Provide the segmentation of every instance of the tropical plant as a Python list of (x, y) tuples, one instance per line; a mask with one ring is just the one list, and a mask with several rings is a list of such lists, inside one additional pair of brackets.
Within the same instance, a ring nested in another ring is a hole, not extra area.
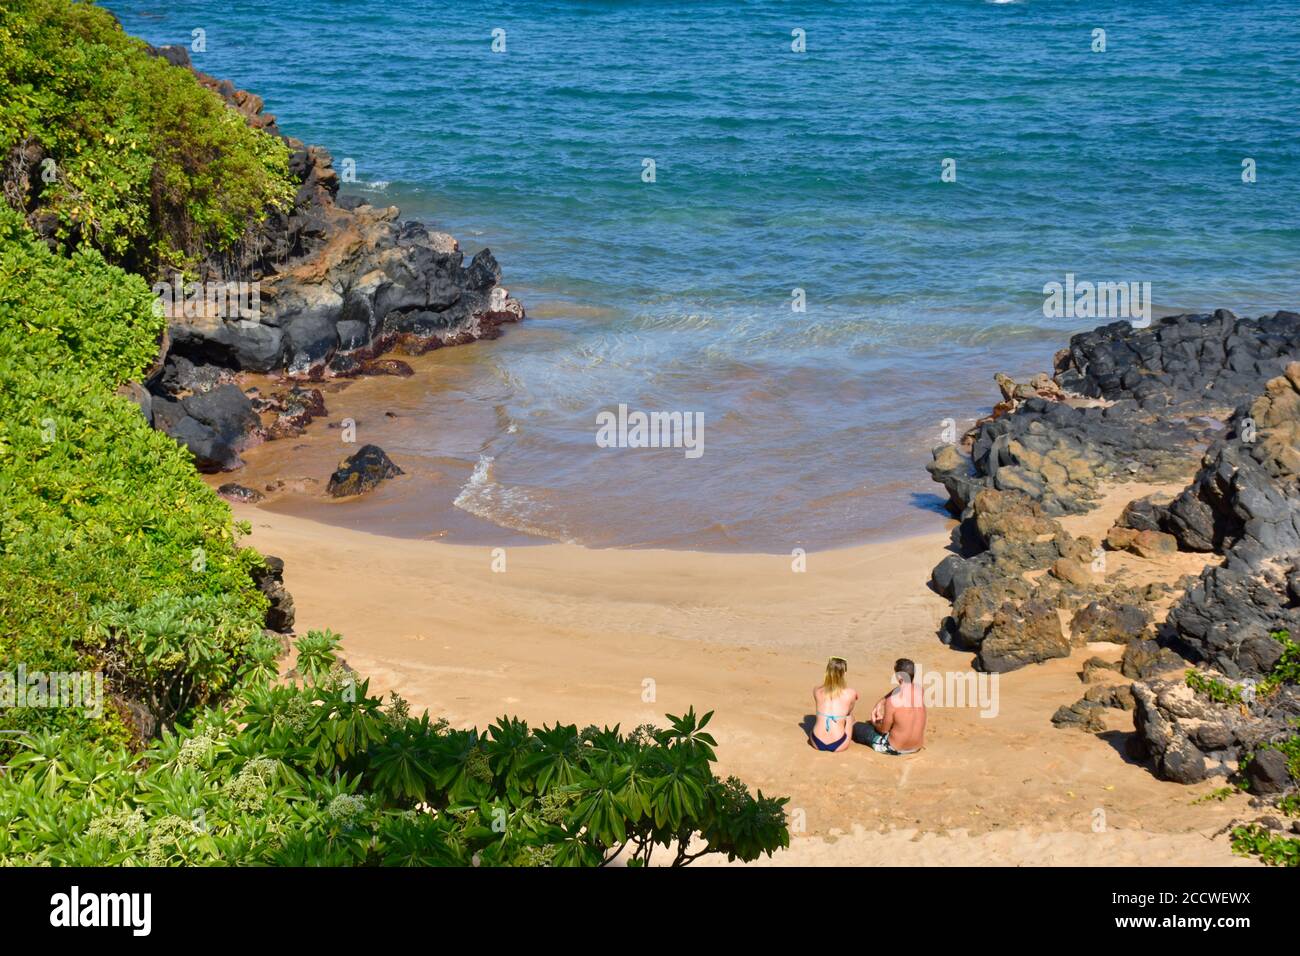
[(295, 645), (297, 652), (297, 670), (312, 684), (318, 683), (330, 670), (335, 661), (335, 656), (340, 644), (339, 636), (327, 629), (323, 631), (309, 630), (307, 634), (297, 638)]
[(1239, 702), (1243, 699), (1239, 688), (1230, 686), (1193, 668), (1186, 670), (1185, 677), (1185, 682), (1194, 691), (1204, 694), (1212, 700), (1218, 703)]
[(1274, 866), (1295, 867), (1300, 866), (1300, 839), (1289, 838), (1276, 834), (1259, 824), (1249, 824), (1234, 828), (1230, 835), (1233, 851), (1239, 854), (1255, 856), (1268, 865)]
[(145, 703), (157, 725), (170, 726), (179, 715), (227, 690), (236, 678), (235, 669), (260, 628), (239, 614), (238, 595), (182, 595), (163, 591), (137, 607), (121, 600), (102, 605), (92, 610), (93, 642), (106, 675), (120, 691)]
[(0, 11), (0, 174), (6, 199), (56, 240), (64, 251), (92, 247), (114, 262), (150, 277), (169, 269), (184, 270), (209, 252), (231, 249), (259, 220), (291, 203), (296, 187), (288, 173), (288, 150), (282, 140), (250, 127), (190, 73), (148, 53), (145, 43), (124, 33), (110, 13), (89, 3), (66, 0), (9, 0)]
[(66, 734), (41, 733), (26, 740), (0, 783), (0, 857), (12, 863), (64, 865), (468, 865), (497, 866), (649, 864), (656, 848), (667, 850), (672, 865), (685, 865), (708, 853), (748, 861), (789, 844), (782, 799), (752, 795), (738, 779), (713, 775), (714, 741), (704, 730), (711, 715), (668, 716), (668, 728), (639, 727), (631, 733), (561, 724), (534, 730), (518, 719), (502, 717), (483, 734), (408, 714), (398, 698), (387, 709), (333, 662), (319, 683), (249, 684), (226, 707), (196, 709), (191, 726), (166, 726), (157, 741), (137, 756), (121, 745), (76, 743)]

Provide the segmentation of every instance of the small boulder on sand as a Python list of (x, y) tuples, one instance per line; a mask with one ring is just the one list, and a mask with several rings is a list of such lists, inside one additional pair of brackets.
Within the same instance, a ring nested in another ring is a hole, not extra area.
[(393, 463), (382, 449), (372, 444), (367, 444), (354, 454), (341, 462), (337, 470), (331, 475), (327, 488), (328, 493), (334, 497), (347, 497), (361, 494), (374, 488), (384, 480), (405, 473)]
[(1136, 530), (1116, 525), (1109, 530), (1106, 541), (1108, 547), (1112, 550), (1125, 550), (1145, 558), (1152, 559), (1176, 553), (1178, 549), (1176, 537), (1167, 533), (1151, 530)]

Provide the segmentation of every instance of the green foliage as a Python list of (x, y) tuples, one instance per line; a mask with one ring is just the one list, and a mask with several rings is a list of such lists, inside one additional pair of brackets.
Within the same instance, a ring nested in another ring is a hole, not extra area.
[(1246, 788), (1244, 782), (1240, 782), (1217, 788), (1191, 801), (1193, 805), (1210, 802), (1211, 801), (1221, 802), (1238, 793), (1243, 792)]
[[(1288, 631), (1282, 630), (1272, 633), (1271, 637), (1283, 645), (1283, 652), (1272, 671), (1259, 682), (1255, 692), (1257, 697), (1268, 697), (1283, 685), (1296, 683), (1300, 678), (1300, 645), (1291, 639)], [(1188, 669), (1184, 675), (1188, 686), (1218, 703), (1241, 703), (1245, 701), (1241, 687), (1229, 685), (1196, 669)]]
[(1293, 780), (1300, 781), (1300, 734), (1281, 741), (1265, 744), (1258, 749), (1271, 749), (1279, 751), (1286, 757), (1286, 764), (1287, 770)]
[(242, 612), (238, 595), (181, 595), (163, 591), (137, 607), (119, 600), (93, 609), (91, 617), (98, 659), (118, 690), (146, 704), (156, 725), (169, 726), (179, 715), (220, 695), (235, 682), (237, 661), (262, 629)]
[[(1235, 852), (1259, 857), (1266, 864), (1292, 867), (1300, 865), (1300, 839), (1288, 838), (1273, 835), (1267, 828), (1257, 824), (1236, 827), (1232, 832), (1232, 845)], [(1300, 780), (1300, 736), (1293, 736), (1283, 741), (1265, 744), (1250, 754), (1242, 763), (1242, 770), (1261, 750), (1272, 749), (1280, 751), (1287, 759), (1287, 769), (1293, 781)], [(1292, 792), (1279, 800), (1278, 809), (1285, 814), (1295, 816), (1300, 814), (1300, 793)]]
[(1231, 687), (1216, 679), (1208, 676), (1194, 669), (1187, 669), (1185, 676), (1186, 684), (1195, 691), (1206, 695), (1217, 703), (1240, 702), (1242, 698), (1239, 688)]
[(400, 701), (385, 709), (336, 665), (318, 683), (249, 685), (230, 709), (207, 708), (187, 727), (176, 725), (138, 757), (118, 745), (71, 743), (64, 735), (40, 734), (26, 741), (0, 785), (0, 857), (18, 864), (51, 865), (602, 865), (628, 847), (633, 865), (649, 864), (654, 848), (667, 848), (673, 865), (684, 865), (709, 852), (747, 861), (789, 844), (782, 799), (753, 795), (735, 778), (721, 780), (712, 773), (714, 740), (704, 731), (711, 715), (668, 716), (668, 728), (641, 727), (625, 736), (615, 729), (559, 725), (532, 730), (521, 720), (503, 717), (483, 734), (409, 716)]
[(39, 190), (38, 209), (58, 222), (54, 233), (67, 250), (89, 246), (138, 272), (153, 275), (166, 268), (182, 269), (209, 251), (228, 250), (274, 207), (286, 208), (294, 195), (286, 146), (277, 138), (251, 128), (213, 92), (202, 87), (190, 72), (147, 54), (143, 42), (124, 33), (109, 13), (89, 3), (66, 0), (9, 0), (0, 11), (0, 162), (5, 162), (11, 203), (16, 197), (21, 150), (35, 144), (53, 161), (54, 181), (45, 183), (41, 167), (24, 171)]
[[(259, 555), (238, 547), (228, 508), (196, 474), (187, 451), (147, 425), (136, 406), (111, 391), (153, 359), (162, 325), (143, 281), (105, 263), (96, 251), (84, 250), (65, 260), (34, 239), (18, 214), (0, 204), (0, 595), (0, 666), (52, 670), (101, 669), (101, 657), (128, 687), (141, 688), (160, 678), (162, 646), (147, 637), (149, 617), (183, 605), (206, 622), (215, 644), (197, 643), (185, 652), (207, 656), (208, 673), (172, 677), (188, 686), (158, 700), (161, 716), (225, 690), (242, 664), (240, 645), (258, 631), (266, 602), (249, 577)], [(72, 712), (25, 710), (0, 713), (0, 728), (34, 731), (75, 725), (81, 734), (124, 740), (130, 733), (114, 710), (94, 722)], [(0, 762), (12, 747), (9, 734), (0, 736)]]
[[(1246, 855), (1255, 855), (1268, 865), (1300, 866), (1300, 840), (1272, 835), (1270, 831), (1259, 825), (1254, 824), (1235, 828), (1232, 832), (1233, 851)], [(1271, 672), (1259, 684), (1258, 695), (1265, 698), (1284, 685), (1295, 684), (1300, 677), (1300, 647), (1285, 629), (1270, 635), (1283, 645), (1283, 653)], [(1242, 772), (1261, 749), (1279, 750), (1286, 758), (1287, 769), (1293, 781), (1300, 781), (1300, 734), (1281, 741), (1265, 744), (1246, 756), (1241, 765)], [(1280, 798), (1278, 809), (1285, 814), (1300, 817), (1300, 794), (1294, 791)]]
[(1231, 843), (1233, 851), (1239, 854), (1257, 857), (1267, 865), (1289, 867), (1300, 866), (1300, 839), (1283, 837), (1258, 824), (1249, 824), (1234, 828), (1231, 833)]
[(297, 668), (306, 680), (314, 684), (327, 674), (336, 661), (336, 652), (339, 648), (340, 638), (327, 628), (325, 631), (310, 630), (306, 635), (298, 637), (295, 643), (297, 654)]
[(1300, 645), (1291, 639), (1289, 631), (1281, 630), (1271, 634), (1272, 638), (1283, 644), (1283, 653), (1268, 676), (1261, 682), (1259, 690), (1261, 696), (1266, 696), (1285, 684), (1295, 684), (1300, 682)]

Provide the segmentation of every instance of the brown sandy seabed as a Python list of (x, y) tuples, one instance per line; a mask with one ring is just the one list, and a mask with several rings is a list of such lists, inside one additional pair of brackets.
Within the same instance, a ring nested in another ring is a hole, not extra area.
[[(971, 656), (942, 646), (935, 634), (949, 604), (926, 586), (930, 569), (944, 554), (948, 538), (940, 534), (808, 555), (806, 572), (794, 573), (789, 556), (590, 549), (560, 544), (506, 549), (506, 572), (493, 572), (491, 548), (380, 536), (235, 504), (235, 517), (252, 523), (251, 545), (286, 559), (286, 584), (296, 599), (298, 630), (329, 627), (342, 634), (345, 658), (380, 692), (397, 691), (418, 712), (425, 708), (461, 727), (482, 727), (506, 712), (536, 723), (619, 724), (625, 729), (688, 709), (714, 710), (720, 774), (735, 774), (764, 793), (787, 795), (805, 826), (769, 864), (838, 865), (1250, 865), (1231, 853), (1221, 829), (1247, 809), (1245, 796), (1195, 802), (1224, 783), (1220, 779), (1191, 787), (1163, 782), (1122, 754), (1132, 714), (1109, 710), (1109, 733), (1095, 735), (1052, 727), (1050, 714), (1081, 696), (1080, 665), (1092, 654), (1118, 660), (1122, 646), (1096, 643), (1059, 659), (1000, 676), (998, 714), (985, 718), (973, 707), (932, 710), (926, 750), (910, 758), (884, 757), (857, 745), (839, 756), (811, 751), (801, 728), (827, 656), (846, 656), (862, 715), (887, 688), (893, 658), (910, 655), (926, 671), (967, 671)], [(1111, 552), (1106, 573), (1143, 583), (1200, 571), (1205, 557), (1185, 553), (1157, 561)], [(1128, 484), (1109, 489), (1099, 510), (1061, 522), (1073, 533), (1102, 537), (1125, 502), (1141, 494), (1178, 488)], [(654, 680), (655, 701), (642, 702), (645, 679)]]

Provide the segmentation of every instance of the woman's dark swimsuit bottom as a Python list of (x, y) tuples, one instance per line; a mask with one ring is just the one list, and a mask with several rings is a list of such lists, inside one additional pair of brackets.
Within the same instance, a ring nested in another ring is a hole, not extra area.
[(810, 739), (818, 750), (823, 751), (835, 751), (843, 744), (848, 735), (847, 732), (836, 741), (832, 743), (825, 743), (814, 736), (810, 734)]

